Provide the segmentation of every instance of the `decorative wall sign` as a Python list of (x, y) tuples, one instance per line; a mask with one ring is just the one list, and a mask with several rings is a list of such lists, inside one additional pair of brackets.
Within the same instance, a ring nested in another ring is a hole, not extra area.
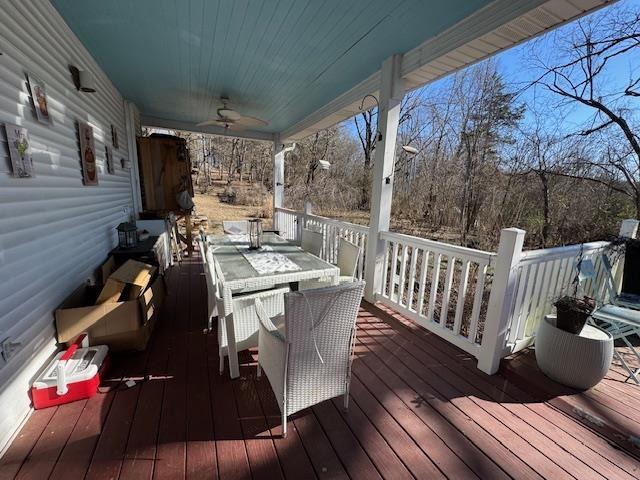
[(114, 174), (115, 172), (113, 161), (113, 155), (112, 150), (110, 146), (106, 145), (105, 148), (105, 153), (107, 172), (110, 174)]
[(50, 125), (52, 121), (49, 113), (47, 96), (46, 95), (46, 88), (44, 82), (37, 77), (31, 74), (27, 74), (27, 78), (36, 112), (37, 120), (42, 123)]
[(117, 149), (119, 148), (119, 144), (118, 140), (117, 131), (116, 127), (112, 124), (111, 123), (111, 128), (112, 144), (115, 149)]
[(33, 162), (27, 129), (10, 123), (5, 123), (6, 134), (14, 177), (25, 178), (29, 178), (34, 176)]
[(78, 122), (79, 128), (79, 133), (80, 147), (83, 181), (84, 185), (98, 185), (98, 179), (96, 161), (93, 132), (92, 127), (83, 122)]

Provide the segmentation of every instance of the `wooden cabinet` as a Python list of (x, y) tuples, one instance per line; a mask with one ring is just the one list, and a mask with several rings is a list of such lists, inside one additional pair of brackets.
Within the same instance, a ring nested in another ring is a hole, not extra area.
[(191, 164), (185, 140), (176, 136), (154, 134), (148, 137), (139, 137), (137, 141), (138, 149), (138, 157), (143, 208), (149, 211), (176, 211), (183, 210), (177, 202), (176, 195), (185, 188), (193, 198), (193, 188), (191, 178)]

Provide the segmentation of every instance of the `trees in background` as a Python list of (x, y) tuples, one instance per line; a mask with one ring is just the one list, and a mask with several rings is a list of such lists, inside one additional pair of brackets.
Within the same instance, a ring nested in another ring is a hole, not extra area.
[[(612, 7), (530, 45), (527, 71), (531, 76), (524, 90), (506, 82), (499, 62), (492, 58), (406, 96), (402, 104), (397, 146), (412, 145), (418, 154), (410, 155), (398, 147), (394, 177), (393, 230), (488, 249), (496, 248), (501, 228), (514, 226), (526, 229), (530, 246), (543, 247), (599, 239), (616, 233), (621, 219), (640, 215), (640, 152), (638, 99), (640, 95), (639, 57), (640, 35), (640, 13)], [(285, 206), (301, 210), (307, 199), (318, 213), (367, 223), (371, 182), (371, 170), (377, 139), (377, 111), (373, 109), (301, 141), (285, 158)], [(271, 189), (271, 143), (188, 134), (191, 151), (195, 153), (199, 179), (208, 183), (216, 171), (219, 178), (256, 183)], [(610, 78), (611, 66), (628, 65), (628, 78)], [(321, 159), (331, 163), (330, 170), (319, 169)]]
[[(605, 15), (596, 15), (580, 21), (568, 36), (555, 34), (554, 43), (557, 48), (551, 56), (548, 52), (534, 51), (537, 69), (542, 73), (532, 84), (542, 87), (568, 102), (579, 106), (586, 110), (589, 118), (574, 134), (578, 136), (595, 139), (590, 157), (577, 159), (585, 164), (576, 166), (586, 173), (585, 178), (591, 178), (591, 172), (598, 176), (592, 181), (603, 182), (613, 189), (631, 198), (634, 204), (636, 217), (640, 217), (640, 138), (637, 131), (640, 126), (638, 111), (640, 92), (640, 74), (637, 63), (640, 56), (640, 13), (623, 8), (610, 9)], [(612, 78), (611, 67), (616, 65), (629, 65), (628, 78)]]

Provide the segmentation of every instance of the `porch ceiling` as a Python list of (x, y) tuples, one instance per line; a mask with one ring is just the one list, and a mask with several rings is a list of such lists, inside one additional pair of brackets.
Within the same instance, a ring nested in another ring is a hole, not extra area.
[(377, 71), (385, 58), (395, 53), (407, 51), (444, 30), (487, 4), (489, 0), (342, 0), (218, 1), (194, 0), (187, 2), (169, 0), (115, 1), (91, 0), (80, 2), (73, 0), (53, 0), (54, 5), (122, 93), (137, 104), (142, 114), (194, 124), (214, 117), (221, 95), (229, 95), (233, 107), (243, 113), (267, 120), (269, 124), (263, 131), (276, 132), (284, 130)]
[[(565, 4), (574, 7), (562, 14), (542, 19), (523, 36), (529, 37), (603, 3), (603, 0), (553, 0), (549, 1), (461, 0), (285, 0), (266, 2), (261, 0), (176, 2), (172, 0), (105, 1), (99, 0), (51, 0), (55, 7), (126, 98), (137, 104), (144, 119), (156, 125), (195, 130), (195, 124), (215, 117), (221, 94), (231, 98), (231, 107), (244, 114), (264, 119), (269, 125), (247, 134), (268, 139), (269, 134), (283, 132), (287, 138), (298, 138), (353, 114), (355, 101), (374, 91), (375, 80), (384, 59), (395, 53), (414, 52), (410, 71), (402, 71), (411, 88), (431, 81), (435, 77), (419, 70), (427, 61), (479, 37), (544, 4)], [(461, 53), (448, 69), (453, 70), (517, 42), (503, 36), (504, 46), (500, 41)], [(438, 40), (455, 33), (449, 48), (443, 49)], [(440, 64), (438, 72), (446, 73), (447, 67)]]

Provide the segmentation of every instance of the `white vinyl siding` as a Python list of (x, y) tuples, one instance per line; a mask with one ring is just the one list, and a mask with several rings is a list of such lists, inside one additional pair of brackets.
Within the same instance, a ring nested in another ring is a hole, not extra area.
[[(0, 0), (0, 140), (0, 341), (8, 337), (22, 345), (8, 363), (0, 360), (0, 450), (29, 411), (28, 387), (32, 378), (55, 348), (54, 310), (68, 294), (89, 278), (116, 243), (115, 226), (129, 216), (132, 210), (132, 192), (129, 169), (122, 169), (121, 160), (129, 157), (123, 98), (48, 1)], [(4, 121), (27, 127), (33, 155), (35, 178), (23, 179), (12, 177)], [(93, 126), (99, 186), (84, 186), (82, 180), (77, 124), (78, 119)], [(41, 124), (36, 120), (25, 76), (30, 72), (45, 83), (52, 125)], [(70, 64), (93, 73), (97, 92), (92, 94), (78, 92), (74, 87), (69, 69)], [(117, 128), (119, 149), (112, 148), (116, 174), (106, 173), (105, 144), (111, 145), (111, 123)]]

